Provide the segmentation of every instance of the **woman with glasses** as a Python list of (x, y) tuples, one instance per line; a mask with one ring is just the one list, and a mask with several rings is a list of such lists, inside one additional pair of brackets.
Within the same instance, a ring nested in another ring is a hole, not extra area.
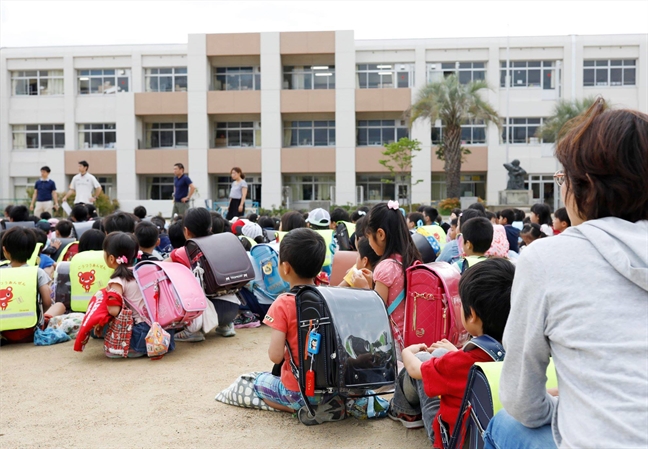
[[(557, 236), (536, 241), (523, 252), (518, 261), (511, 297), (511, 309), (503, 339), (506, 352), (500, 383), (500, 396), (504, 409), (492, 419), (485, 435), (486, 447), (509, 448), (593, 447), (608, 448), (648, 447), (647, 405), (648, 398), (648, 115), (633, 110), (609, 110), (600, 98), (584, 115), (572, 121), (557, 143), (556, 155), (564, 170), (555, 175), (572, 226)], [(554, 361), (559, 389), (547, 392), (545, 372), (551, 357)]]

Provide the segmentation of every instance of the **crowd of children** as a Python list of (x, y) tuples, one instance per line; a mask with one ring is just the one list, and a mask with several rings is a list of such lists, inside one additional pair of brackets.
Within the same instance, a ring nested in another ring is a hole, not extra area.
[[(502, 373), (501, 396), (505, 409), (493, 419), (484, 435), (487, 447), (616, 447), (638, 447), (648, 444), (645, 423), (648, 378), (641, 362), (647, 360), (648, 234), (648, 117), (627, 111), (605, 111), (600, 101), (559, 145), (557, 154), (566, 171), (555, 175), (566, 207), (553, 211), (546, 204), (535, 204), (527, 214), (517, 208), (490, 212), (479, 202), (464, 210), (453, 210), (446, 223), (435, 208), (428, 206), (406, 215), (395, 200), (349, 212), (343, 209), (288, 212), (281, 217), (251, 215), (229, 221), (216, 212), (196, 207), (168, 223), (159, 217), (149, 217), (141, 206), (131, 214), (119, 211), (101, 219), (94, 210), (77, 205), (70, 220), (30, 216), (24, 205), (5, 209), (6, 222), (32, 222), (34, 226), (8, 226), (1, 236), (3, 271), (30, 265), (38, 266), (32, 283), (41, 309), (38, 327), (45, 328), (52, 317), (66, 313), (66, 305), (53, 301), (50, 286), (58, 263), (88, 251), (102, 251), (104, 263), (113, 271), (107, 284), (107, 316), (92, 331), (100, 337), (103, 326), (127, 307), (134, 314), (129, 358), (147, 354), (145, 337), (151, 327), (143, 315), (143, 298), (132, 272), (133, 265), (148, 259), (192, 266), (185, 241), (218, 233), (234, 233), (246, 250), (265, 243), (278, 252), (278, 273), (288, 289), (269, 302), (265, 316), (257, 316), (242, 301), (215, 301), (219, 323), (216, 333), (229, 338), (240, 328), (260, 326), (259, 320), (271, 328), (268, 355), (275, 368), (254, 378), (254, 393), (269, 407), (291, 413), (303, 407), (305, 399), (291, 368), (290, 353), (300, 354), (294, 288), (301, 285), (328, 284), (339, 251), (356, 250), (355, 265), (347, 270), (338, 286), (374, 290), (386, 307), (400, 367), (388, 416), (408, 428), (425, 427), (433, 447), (442, 448), (461, 422), (458, 416), (472, 364), (502, 359), (507, 351)], [(460, 275), (461, 322), (472, 339), (460, 348), (445, 339), (432, 344), (404, 344), (406, 270), (424, 261), (413, 234), (425, 235), (438, 260), (452, 265)], [(187, 328), (171, 335), (170, 350), (180, 341), (197, 342), (205, 339), (203, 331)], [(558, 392), (545, 390), (545, 370), (552, 355), (559, 382)], [(33, 338), (33, 329), (2, 332), (2, 342), (24, 342)], [(604, 362), (614, 357), (617, 372), (608, 372)], [(12, 298), (10, 290), (0, 299), (3, 311)], [(577, 156), (586, 151), (599, 151), (597, 158)], [(591, 131), (597, 127), (609, 132), (597, 134)], [(78, 242), (74, 251), (67, 240)], [(627, 200), (631, 192), (639, 199)]]

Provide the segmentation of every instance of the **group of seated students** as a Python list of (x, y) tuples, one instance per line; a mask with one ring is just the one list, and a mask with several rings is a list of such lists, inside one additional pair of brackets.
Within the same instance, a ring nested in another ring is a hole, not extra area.
[[(643, 362), (648, 356), (648, 116), (635, 111), (609, 110), (601, 99), (560, 139), (555, 153), (565, 170), (555, 175), (565, 207), (552, 213), (547, 204), (534, 204), (528, 217), (518, 208), (491, 212), (478, 202), (463, 210), (454, 210), (445, 224), (436, 209), (428, 206), (407, 215), (395, 201), (357, 209), (352, 215), (343, 209), (289, 212), (278, 218), (254, 215), (230, 222), (214, 211), (196, 208), (168, 224), (161, 217), (148, 218), (142, 207), (133, 214), (118, 212), (92, 222), (94, 231), (85, 231), (79, 240), (79, 251), (102, 250), (107, 265), (115, 270), (108, 287), (131, 302), (142, 300), (130, 268), (140, 260), (151, 259), (188, 264), (185, 240), (222, 232), (238, 234), (245, 249), (265, 242), (279, 251), (279, 276), (292, 287), (326, 282), (336, 252), (343, 247), (358, 251), (355, 263), (338, 286), (373, 289), (389, 308), (406, 288), (406, 270), (423, 260), (411, 234), (434, 232), (439, 252), (435, 260), (451, 264), (462, 274), (459, 286), (463, 326), (472, 337), (488, 336), (505, 349), (499, 393), (504, 408), (491, 421), (483, 435), (487, 448), (604, 447), (647, 447), (648, 441), (646, 422), (648, 373)], [(456, 347), (447, 340), (403, 347), (405, 308), (404, 300), (392, 311), (390, 322), (400, 368), (388, 416), (408, 428), (425, 427), (433, 447), (442, 448), (441, 433), (454, 431), (472, 364), (490, 359), (479, 345)], [(271, 363), (283, 364), (280, 370), (260, 375), (254, 380), (254, 392), (270, 407), (292, 413), (305, 405), (290, 365), (286, 343), (294, 354), (298, 352), (295, 296), (287, 292), (274, 299), (262, 321), (272, 329), (268, 352)], [(2, 232), (2, 253), (11, 268), (25, 266), (44, 231), (15, 227)], [(231, 307), (217, 308), (220, 324), (215, 332), (227, 337), (235, 335), (235, 328), (256, 327), (258, 319)], [(66, 311), (49, 298), (50, 275), (39, 269), (38, 284), (45, 320)], [(148, 325), (138, 316), (130, 345), (133, 356), (144, 355), (143, 340)], [(52, 226), (45, 250), (74, 231), (65, 219)], [(546, 370), (551, 358), (555, 366), (559, 389), (546, 390)], [(203, 341), (205, 335), (187, 329), (175, 334), (175, 341)], [(8, 214), (11, 221), (29, 221), (29, 217), (17, 217), (12, 208)], [(120, 307), (112, 307), (110, 314), (117, 317)]]

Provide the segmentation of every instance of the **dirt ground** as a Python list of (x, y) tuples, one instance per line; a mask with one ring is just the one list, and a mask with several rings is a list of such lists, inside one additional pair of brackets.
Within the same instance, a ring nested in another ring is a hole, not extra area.
[(5, 346), (0, 349), (0, 448), (208, 448), (323, 448), (327, 447), (382, 448), (431, 448), (423, 429), (407, 430), (399, 423), (386, 419), (363, 421), (349, 418), (341, 422), (308, 427), (287, 413), (266, 412), (229, 406), (214, 400), (216, 393), (227, 387), (240, 373), (269, 370), (272, 366), (266, 354), (271, 329), (264, 326), (256, 329), (240, 329), (235, 337), (226, 339), (211, 333), (203, 343), (178, 343), (176, 350), (159, 361), (144, 359), (111, 360), (104, 357), (102, 341), (91, 340), (83, 353), (74, 353), (72, 341), (45, 348), (27, 344)]

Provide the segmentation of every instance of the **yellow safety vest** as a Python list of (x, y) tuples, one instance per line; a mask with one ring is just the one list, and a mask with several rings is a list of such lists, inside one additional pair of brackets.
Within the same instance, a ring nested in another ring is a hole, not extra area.
[(106, 287), (114, 270), (108, 267), (105, 262), (103, 251), (85, 251), (75, 255), (70, 262), (71, 303), (71, 309), (76, 312), (86, 312), (90, 300), (95, 293), (101, 289)]
[(0, 332), (12, 330), (29, 329), (35, 327), (38, 322), (38, 267), (19, 267), (17, 268), (6, 268), (0, 269)]
[[(327, 249), (325, 260), (323, 266), (328, 266), (332, 264), (332, 260), (333, 256), (331, 250), (331, 246), (333, 239), (333, 231), (329, 229), (327, 230), (314, 230), (318, 233), (324, 238), (326, 245), (326, 251)], [(288, 232), (277, 232), (277, 237), (280, 242)]]
[(282, 240), (288, 232), (281, 231), (277, 231), (276, 234), (278, 243), (279, 242), (283, 241)]
[(39, 242), (38, 244), (37, 242), (35, 249), (30, 258), (26, 263), (30, 266), (38, 266), (38, 258), (40, 251), (43, 246), (43, 244)]
[(242, 235), (238, 237), (241, 239), (245, 239), (249, 241), (251, 245), (251, 247), (253, 247), (258, 244), (257, 243), (255, 240), (247, 236)]
[(351, 237), (355, 232), (356, 228), (356, 224), (354, 223), (343, 221), (341, 221), (337, 223), (342, 223), (346, 226), (349, 237)]
[(446, 234), (442, 227), (438, 225), (431, 225), (429, 226), (422, 226), (416, 229), (416, 233), (417, 232), (427, 237), (430, 236), (434, 237), (440, 245), (442, 251), (446, 243)]

